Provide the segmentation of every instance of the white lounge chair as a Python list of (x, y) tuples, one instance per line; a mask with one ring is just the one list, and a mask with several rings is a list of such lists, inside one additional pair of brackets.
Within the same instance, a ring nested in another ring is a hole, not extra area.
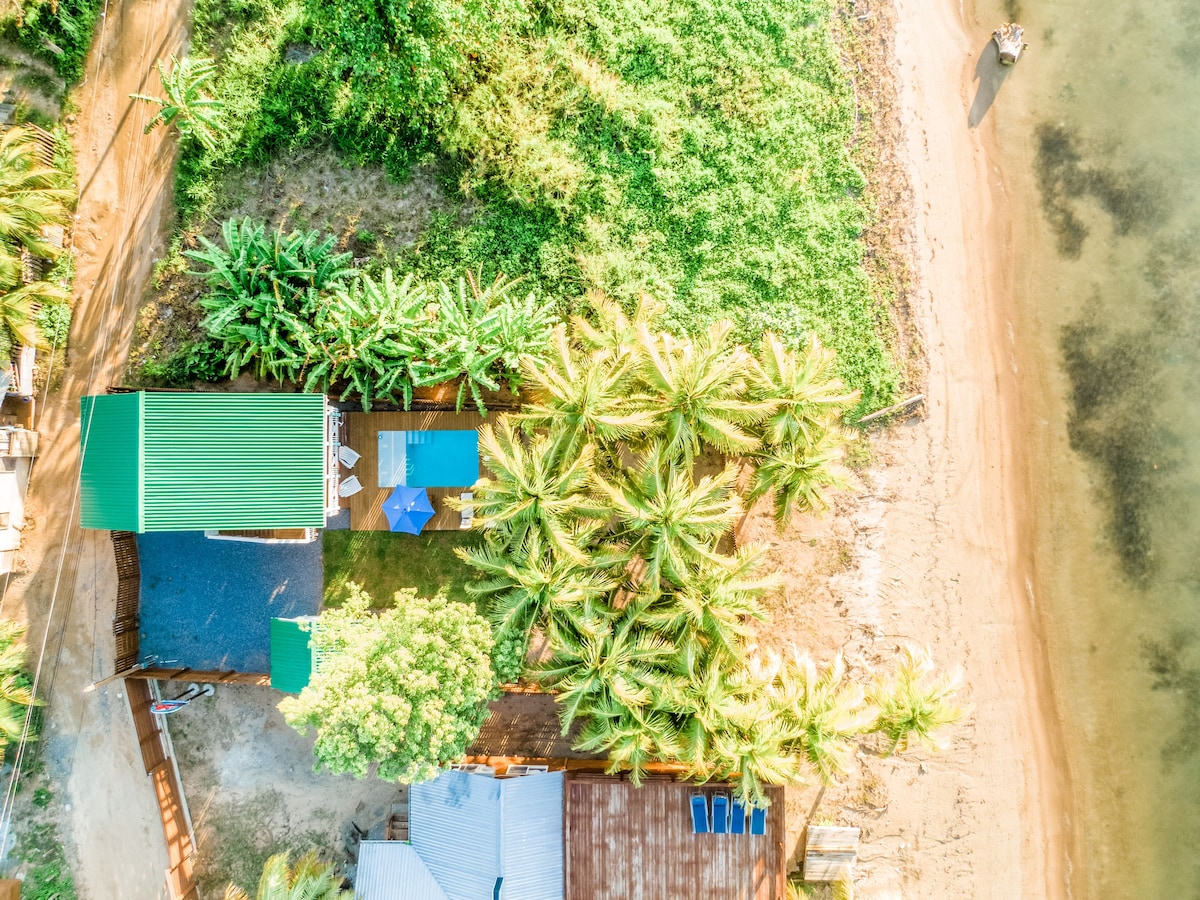
[(341, 498), (350, 497), (364, 489), (356, 475), (351, 475), (340, 482), (338, 488), (338, 493)]
[(360, 454), (345, 444), (339, 446), (338, 453), (338, 457), (342, 465), (347, 468), (352, 469), (362, 456)]
[[(460, 529), (466, 530), (471, 528), (473, 523), (474, 509), (473, 505), (464, 505), (461, 510)], [(473, 499), (473, 493), (469, 492), (460, 493), (460, 500), (465, 504), (469, 504)]]

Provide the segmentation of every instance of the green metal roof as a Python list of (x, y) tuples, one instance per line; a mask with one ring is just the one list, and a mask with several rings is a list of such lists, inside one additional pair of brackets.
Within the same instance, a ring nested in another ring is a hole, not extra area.
[(270, 626), (270, 678), (272, 687), (285, 692), (298, 693), (307, 686), (315, 667), (313, 650), (310, 646), (311, 632), (314, 617), (296, 619), (271, 618)]
[(139, 392), (83, 398), (81, 433), (82, 458), (81, 521), (83, 527), (140, 532), (321, 527), (325, 524), (325, 398), (319, 394), (266, 394)]

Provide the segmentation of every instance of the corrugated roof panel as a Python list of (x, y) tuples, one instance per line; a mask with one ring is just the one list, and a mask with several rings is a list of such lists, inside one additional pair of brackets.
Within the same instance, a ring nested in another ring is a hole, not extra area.
[(356, 900), (447, 900), (446, 895), (412, 846), (398, 841), (365, 841), (360, 844), (354, 888)]
[[(148, 393), (105, 396), (94, 417), (93, 434), (102, 423), (101, 411), (114, 410), (111, 399), (137, 398), (141, 405), (141, 527), (129, 531), (175, 531), (321, 527), (325, 524), (325, 398), (320, 394)], [(89, 465), (93, 445), (85, 451), (85, 492), (104, 495), (106, 504), (126, 504), (121, 485), (110, 476), (106, 482), (88, 478), (89, 466), (96, 475), (108, 472), (116, 463), (108, 458), (114, 454), (124, 459), (138, 446), (132, 433), (125, 444), (118, 442)]]
[(500, 780), (450, 770), (432, 781), (412, 786), (410, 794), (410, 832), (412, 844), (450, 900), (493, 900), (495, 881), (501, 874), (500, 851)]
[(500, 900), (564, 900), (563, 816), (563, 772), (549, 772), (506, 779), (501, 782), (501, 869), (504, 879)]
[(87, 528), (138, 532), (142, 530), (141, 503), (141, 405), (143, 394), (135, 393), (81, 398), (81, 423), (80, 440), (82, 455), (80, 502), (81, 525)]
[(272, 618), (270, 624), (270, 681), (273, 688), (285, 692), (298, 693), (308, 685), (313, 669), (313, 651), (310, 646), (312, 622), (295, 619)]

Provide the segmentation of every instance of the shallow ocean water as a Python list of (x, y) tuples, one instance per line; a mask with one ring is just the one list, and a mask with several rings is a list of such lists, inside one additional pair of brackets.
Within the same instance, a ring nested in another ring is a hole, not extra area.
[[(1072, 890), (1075, 898), (1200, 898), (1200, 609), (1200, 0), (1119, 0), (1115, 2), (987, 0), (974, 8), (981, 57), (972, 108), (964, 111), (964, 127), (995, 127), (1014, 216), (1015, 322), (1036, 533), (1036, 573), (1030, 589), (1046, 629), (1048, 649), (1073, 790)], [(1002, 75), (988, 64), (986, 41), (991, 28), (1011, 18), (1023, 24), (1030, 47), (1016, 67)]]

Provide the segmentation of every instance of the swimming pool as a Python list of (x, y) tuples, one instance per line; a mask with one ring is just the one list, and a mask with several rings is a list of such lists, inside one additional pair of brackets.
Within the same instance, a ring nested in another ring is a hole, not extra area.
[(400, 485), (437, 488), (470, 487), (479, 477), (478, 433), (474, 430), (429, 430), (425, 431), (379, 431), (378, 436), (378, 487), (385, 488)]

